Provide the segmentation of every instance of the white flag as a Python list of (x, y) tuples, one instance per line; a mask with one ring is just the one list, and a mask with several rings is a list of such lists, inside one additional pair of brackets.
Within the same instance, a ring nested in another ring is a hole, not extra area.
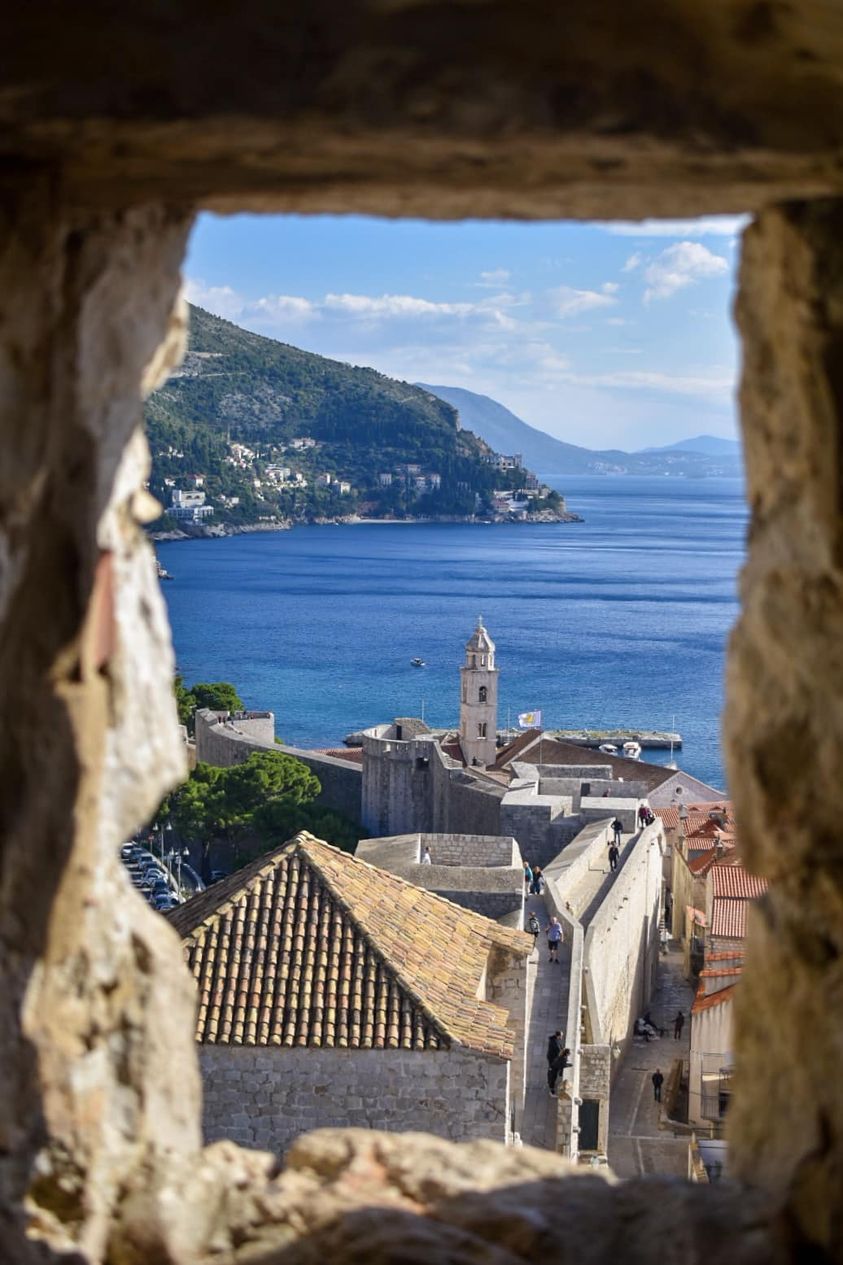
[(527, 729), (541, 727), (542, 723), (542, 713), (539, 709), (538, 711), (529, 711), (518, 715), (518, 724), (520, 729)]

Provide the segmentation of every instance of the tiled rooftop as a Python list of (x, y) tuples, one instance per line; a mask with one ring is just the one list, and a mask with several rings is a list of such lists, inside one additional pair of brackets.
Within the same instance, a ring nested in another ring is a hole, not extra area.
[(723, 897), (747, 900), (756, 899), (767, 891), (768, 883), (766, 878), (750, 874), (742, 866), (717, 863), (712, 867), (709, 877), (715, 897)]
[(718, 897), (712, 901), (712, 908), (710, 934), (714, 937), (721, 937), (729, 939), (741, 939), (745, 937), (746, 931), (746, 917), (747, 903), (746, 899), (733, 899)]
[(691, 1008), (691, 1014), (695, 1015), (732, 1000), (734, 996), (736, 984), (732, 984), (714, 993), (706, 994), (702, 986), (697, 993)]
[(362, 748), (344, 748), (313, 749), (313, 754), (318, 754), (345, 760), (351, 763), (362, 764), (363, 758), (363, 753)]
[(518, 954), (529, 954), (533, 939), (522, 932), (510, 930), (302, 833), (276, 852), (263, 857), (199, 895), (168, 916), (183, 940), (186, 957), (198, 988), (197, 1041), (208, 1044), (433, 1049), (462, 1045), (481, 1053), (511, 1058), (514, 1037), (503, 1008), (477, 998), (489, 952), (494, 946)]

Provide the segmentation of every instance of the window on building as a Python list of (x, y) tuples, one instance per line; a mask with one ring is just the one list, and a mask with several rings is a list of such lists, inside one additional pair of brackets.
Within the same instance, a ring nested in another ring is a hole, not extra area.
[(487, 726), (486, 722), (482, 722), (478, 724), (478, 738), (486, 738), (487, 734)]
[(481, 686), (479, 689), (479, 703), (487, 703), (487, 687)]
[(481, 666), (484, 667), (486, 666), (486, 655), (482, 655), (481, 658)]

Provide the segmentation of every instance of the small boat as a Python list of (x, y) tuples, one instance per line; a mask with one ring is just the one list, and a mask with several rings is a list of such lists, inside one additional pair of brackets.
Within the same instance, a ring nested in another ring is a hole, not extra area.
[(640, 744), (636, 741), (628, 741), (623, 743), (622, 750), (624, 757), (637, 760), (640, 759), (642, 749)]
[(163, 566), (159, 560), (156, 560), (157, 569), (157, 573), (159, 580), (172, 580), (174, 577)]
[(604, 743), (599, 746), (598, 750), (603, 753), (613, 755), (618, 755), (618, 747), (610, 743)]
[(416, 657), (410, 660), (412, 666), (416, 668), (424, 668), (427, 666), (425, 661), (421, 657)]

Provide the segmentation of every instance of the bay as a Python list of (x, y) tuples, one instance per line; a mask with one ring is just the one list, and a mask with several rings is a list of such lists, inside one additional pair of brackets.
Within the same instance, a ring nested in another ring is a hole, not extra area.
[[(175, 580), (164, 585), (179, 668), (188, 681), (230, 679), (249, 707), (275, 711), (277, 733), (293, 746), (338, 746), (346, 733), (400, 715), (421, 715), (435, 726), (456, 723), (463, 647), (480, 613), (497, 645), (500, 671), (499, 725), (523, 711), (542, 708), (545, 727), (677, 728), (685, 738), (680, 767), (716, 786), (725, 786), (719, 738), (726, 639), (738, 612), (737, 575), (744, 557), (747, 516), (742, 480), (623, 477), (571, 477), (557, 484), (584, 524), (366, 524), (296, 528), (291, 531), (162, 544), (158, 553)], [(427, 661), (425, 670), (409, 665), (415, 655)], [(648, 758), (667, 761), (667, 751)]]

